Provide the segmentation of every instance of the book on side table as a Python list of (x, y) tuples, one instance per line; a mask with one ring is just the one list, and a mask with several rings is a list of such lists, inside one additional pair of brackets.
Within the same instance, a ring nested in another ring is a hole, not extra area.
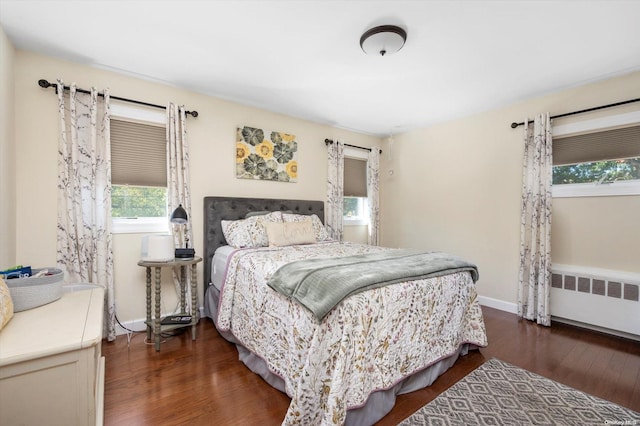
[(175, 315), (171, 315), (166, 317), (161, 320), (161, 324), (164, 325), (187, 324), (191, 323), (192, 316), (191, 315), (181, 314), (177, 314)]

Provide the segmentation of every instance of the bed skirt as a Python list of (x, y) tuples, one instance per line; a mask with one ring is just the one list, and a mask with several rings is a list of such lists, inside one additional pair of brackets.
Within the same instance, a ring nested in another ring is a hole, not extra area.
[[(476, 345), (463, 344), (449, 356), (438, 361), (424, 369), (412, 375), (407, 377), (390, 388), (376, 391), (370, 394), (364, 406), (351, 408), (347, 412), (345, 426), (365, 426), (374, 424), (391, 411), (395, 404), (396, 396), (418, 390), (429, 386), (455, 363), (459, 356), (468, 354), (469, 350), (477, 349)], [(284, 379), (270, 371), (265, 360), (247, 349), (228, 331), (222, 331), (218, 329), (219, 335), (236, 345), (239, 355), (239, 359), (252, 371), (264, 379), (268, 384), (286, 394)], [(204, 311), (206, 316), (212, 319), (217, 328), (216, 322), (219, 292), (211, 285), (205, 296)]]

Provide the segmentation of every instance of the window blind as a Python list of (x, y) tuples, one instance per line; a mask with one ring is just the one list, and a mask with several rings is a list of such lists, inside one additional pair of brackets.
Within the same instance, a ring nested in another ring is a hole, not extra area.
[(160, 187), (167, 187), (166, 140), (166, 131), (165, 127), (121, 120), (111, 119), (111, 177), (113, 185), (130, 185)]
[(614, 129), (579, 135), (559, 138), (553, 140), (553, 165), (563, 165), (606, 160), (640, 157), (640, 125), (636, 126)]
[(365, 160), (346, 158), (344, 160), (344, 196), (351, 197), (367, 197), (366, 172), (367, 161)]

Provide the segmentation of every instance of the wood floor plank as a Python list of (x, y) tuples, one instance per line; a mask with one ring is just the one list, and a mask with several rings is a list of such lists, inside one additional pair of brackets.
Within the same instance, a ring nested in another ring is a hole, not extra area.
[[(234, 345), (220, 337), (210, 319), (202, 319), (198, 326), (198, 340), (191, 341), (189, 333), (167, 338), (159, 352), (145, 342), (145, 334), (135, 334), (129, 345), (126, 336), (119, 336), (115, 342), (103, 342), (102, 351), (106, 359), (105, 396), (105, 425), (255, 425), (280, 425), (289, 404), (289, 397), (270, 386), (241, 363)], [(428, 388), (397, 397), (396, 406), (378, 425), (383, 426), (396, 425), (487, 360), (494, 357), (541, 375), (640, 412), (640, 343), (557, 323), (548, 328), (518, 318), (512, 314), (485, 307), (483, 310), (489, 343), (488, 347), (460, 358), (453, 367)]]

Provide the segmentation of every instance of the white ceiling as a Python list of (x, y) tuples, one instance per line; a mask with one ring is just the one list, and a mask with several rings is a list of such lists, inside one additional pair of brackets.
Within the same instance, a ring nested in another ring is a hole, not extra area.
[[(385, 136), (480, 112), (551, 92), (640, 69), (640, 1), (348, 1), (242, 1), (76, 1), (66, 0), (34, 1), (0, 0), (0, 23), (15, 47), (135, 76), (325, 124), (376, 135)], [(360, 35), (370, 27), (391, 23), (405, 28), (409, 36), (403, 49), (395, 55), (380, 57), (366, 56), (359, 47)], [(59, 77), (70, 83), (74, 76), (41, 76), (52, 81)]]

